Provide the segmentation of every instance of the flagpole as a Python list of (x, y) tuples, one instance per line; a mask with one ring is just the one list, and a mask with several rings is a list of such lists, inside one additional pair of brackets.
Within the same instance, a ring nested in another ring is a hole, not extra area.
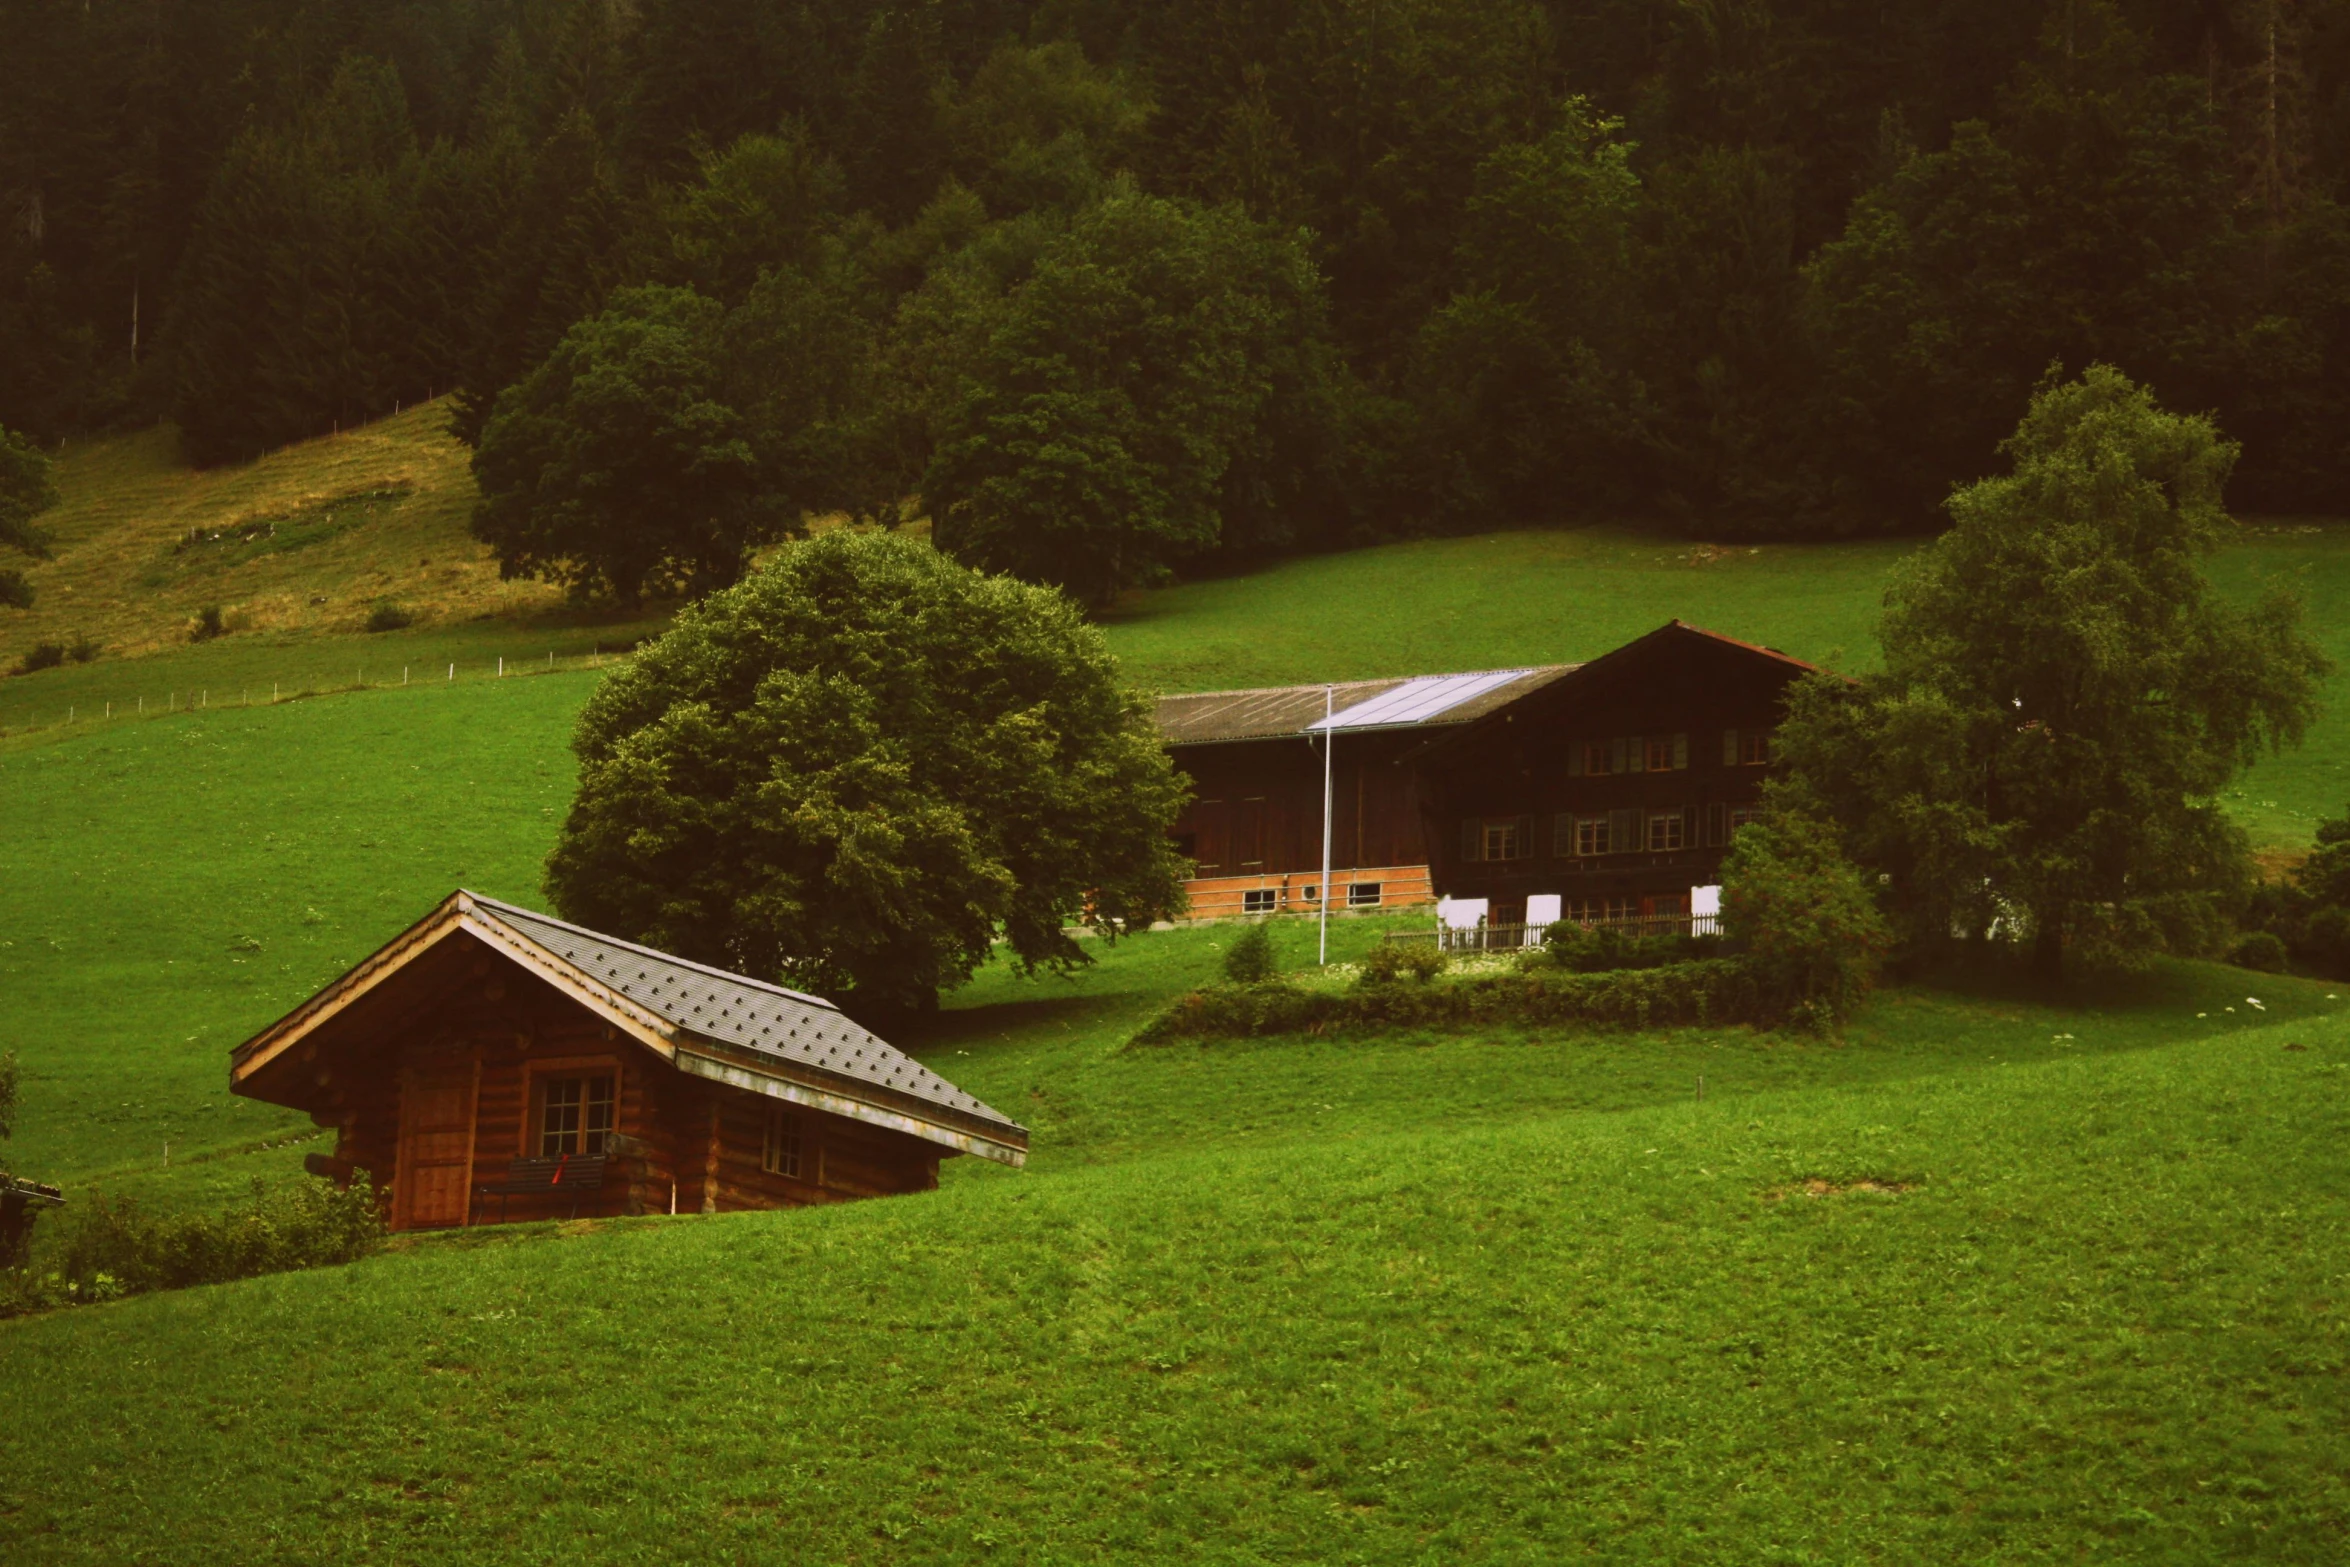
[(1334, 686), (1325, 685), (1325, 720), (1323, 726), (1325, 761), (1322, 836), (1321, 883), (1319, 902), (1319, 964), (1327, 965), (1327, 928), (1331, 881), (1334, 730), (1331, 724), (1334, 705)]

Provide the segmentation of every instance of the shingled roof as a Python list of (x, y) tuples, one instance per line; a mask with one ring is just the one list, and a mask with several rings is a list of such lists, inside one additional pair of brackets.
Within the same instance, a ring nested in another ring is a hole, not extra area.
[(1166, 744), (1178, 746), (1306, 736), (1324, 728), (1326, 701), (1334, 711), (1328, 727), (1338, 732), (1427, 728), (1471, 722), (1570, 672), (1575, 665), (1548, 665), (1525, 668), (1346, 682), (1182, 694), (1158, 698), (1155, 717)]
[(769, 1090), (787, 1082), (808, 1091), (787, 1096), (1014, 1165), (1025, 1161), (1026, 1129), (879, 1038), (822, 998), (698, 963), (461, 889), (403, 934), (232, 1054), (232, 1086), (240, 1086), (285, 1050), (382, 980), (459, 930), (483, 940), (665, 1056), (682, 1072)]

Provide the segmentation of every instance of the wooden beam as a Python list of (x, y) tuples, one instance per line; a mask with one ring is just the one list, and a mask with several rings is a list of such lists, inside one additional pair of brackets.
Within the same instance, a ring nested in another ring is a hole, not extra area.
[(701, 1213), (716, 1213), (718, 1209), (719, 1170), (721, 1155), (722, 1090), (713, 1084), (710, 1090), (710, 1109), (707, 1148), (705, 1161)]

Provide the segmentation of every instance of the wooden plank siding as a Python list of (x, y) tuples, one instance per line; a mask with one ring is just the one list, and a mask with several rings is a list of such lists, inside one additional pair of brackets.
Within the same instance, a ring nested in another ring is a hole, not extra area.
[[(351, 1110), (341, 1122), (335, 1157), (367, 1170), (387, 1198), (393, 1228), (434, 1227), (440, 1217), (417, 1211), (412, 1172), (400, 1170), (403, 1085), (461, 1062), (473, 1076), (470, 1188), (501, 1181), (512, 1159), (540, 1154), (539, 1085), (555, 1077), (615, 1077), (615, 1130), (641, 1148), (643, 1179), (636, 1184), (633, 1162), (614, 1159), (601, 1190), (576, 1204), (579, 1217), (618, 1217), (636, 1200), (648, 1211), (697, 1212), (793, 1206), (934, 1189), (940, 1149), (911, 1136), (800, 1106), (781, 1107), (803, 1125), (803, 1179), (764, 1170), (770, 1098), (684, 1075), (546, 983), (502, 963), (405, 1019), (400, 1038), (384, 1040), (367, 1067), (344, 1075)], [(569, 1194), (532, 1194), (475, 1202), (457, 1223), (565, 1217), (575, 1209)]]
[[(1244, 912), (1245, 892), (1273, 888), (1280, 913), (1317, 907), (1322, 849), (1323, 763), (1319, 741), (1287, 737), (1173, 747), (1171, 758), (1191, 783), (1192, 798), (1171, 831), (1195, 868), (1188, 886), (1191, 918), (1224, 918)], [(1415, 775), (1396, 761), (1417, 737), (1389, 733), (1338, 735), (1331, 780), (1333, 909), (1349, 906), (1343, 889), (1357, 871), (1380, 873), (1363, 878), (1382, 883), (1381, 907), (1398, 907), (1427, 901), (1426, 849)]]

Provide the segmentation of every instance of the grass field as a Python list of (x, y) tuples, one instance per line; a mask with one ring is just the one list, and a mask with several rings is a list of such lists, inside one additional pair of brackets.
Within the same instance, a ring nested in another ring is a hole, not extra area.
[[(0, 1429), (39, 1432), (0, 1467), (0, 1560), (15, 1561), (964, 1560), (1940, 1562), (2342, 1560), (2350, 1550), (2349, 1004), (2321, 986), (2190, 964), (2059, 1004), (1990, 987), (1903, 988), (1879, 996), (1840, 1047), (1727, 1031), (1598, 1036), (1555, 1029), (1127, 1049), (1138, 1023), (1217, 967), (1224, 930), (1141, 937), (1072, 980), (984, 972), (911, 1047), (1035, 1131), (1027, 1172), (950, 1162), (938, 1194), (820, 1211), (541, 1227), (407, 1243), (369, 1263), (0, 1323)], [(461, 884), (528, 903), (574, 778), (564, 741), (595, 676), (560, 660), (555, 674), (433, 682), (16, 734), (0, 747), (0, 1035), (28, 1069), (13, 1168), (162, 1205), (226, 1203), (252, 1177), (287, 1179), (313, 1135), (305, 1120), (226, 1095), (226, 1050)], [(1583, 658), (1676, 615), (1856, 669), (1896, 544), (1712, 552), (1587, 531), (1454, 540), (1359, 552), (1138, 597), (1108, 627), (1130, 675), (1162, 690)], [(530, 619), (442, 620), (379, 637), (299, 625), (0, 682), (0, 707), (228, 690), (307, 660), (316, 688), (350, 684), (335, 671), (582, 654), (621, 631)], [(2350, 535), (2267, 528), (2220, 563), (2228, 592), (2297, 580), (2337, 656), (2350, 663)], [(2233, 805), (2264, 840), (2291, 846), (2349, 793), (2350, 725), (2329, 719), (2306, 753), (2262, 766)], [(223, 571), (352, 549), (382, 518)], [(1359, 953), (1381, 926), (1338, 921), (1337, 957)], [(1287, 961), (1309, 956), (1309, 929), (1282, 929)]]

